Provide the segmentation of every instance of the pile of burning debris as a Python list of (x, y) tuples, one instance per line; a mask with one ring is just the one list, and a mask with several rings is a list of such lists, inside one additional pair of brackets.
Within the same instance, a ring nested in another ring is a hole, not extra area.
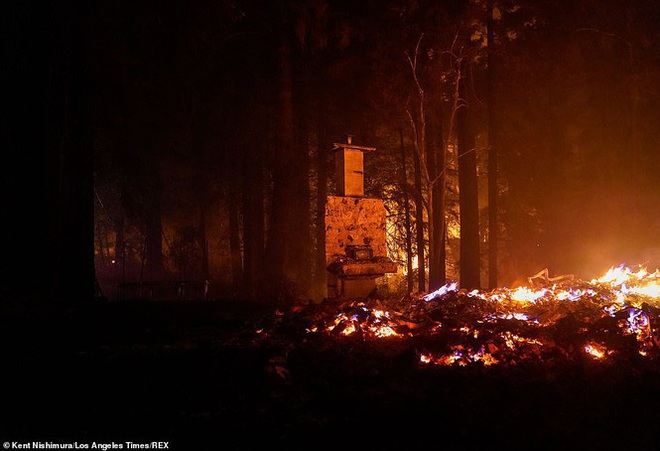
[(396, 343), (413, 349), (420, 365), (464, 366), (479, 365), (487, 366), (576, 361), (591, 359), (598, 361), (655, 361), (660, 354), (660, 270), (651, 273), (641, 266), (634, 269), (623, 265), (610, 269), (604, 276), (589, 281), (575, 280), (571, 277), (545, 278), (539, 283), (538, 275), (530, 279), (530, 286), (497, 289), (490, 291), (459, 289), (456, 283), (450, 283), (433, 292), (406, 299), (319, 303), (277, 312), (276, 318), (257, 332), (264, 338), (273, 338), (284, 330), (293, 331), (298, 338), (328, 336), (334, 340), (370, 343)]

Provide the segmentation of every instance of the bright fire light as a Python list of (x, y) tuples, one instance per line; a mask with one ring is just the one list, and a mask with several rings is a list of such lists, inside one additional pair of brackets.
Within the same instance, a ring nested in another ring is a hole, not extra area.
[[(572, 314), (583, 314), (576, 332), (584, 334), (593, 328), (599, 335), (598, 342), (590, 341), (576, 346), (578, 350), (599, 361), (616, 352), (616, 347), (629, 342), (615, 339), (609, 343), (600, 339), (602, 332), (634, 336), (639, 356), (660, 355), (648, 307), (660, 308), (660, 271), (650, 272), (642, 267), (634, 269), (621, 265), (610, 269), (601, 277), (586, 281), (574, 281), (537, 288), (533, 287), (500, 288), (489, 291), (480, 290), (462, 291), (456, 282), (449, 283), (394, 310), (387, 308), (385, 303), (379, 303), (377, 308), (370, 308), (364, 303), (354, 303), (328, 321), (306, 328), (308, 333), (325, 332), (362, 339), (415, 339), (422, 336), (425, 341), (438, 339), (438, 350), (418, 353), (420, 363), (437, 365), (464, 366), (474, 364), (491, 365), (516, 362), (527, 359), (541, 359), (545, 355), (565, 355), (572, 352), (570, 348), (562, 349), (551, 336), (559, 325), (558, 320)], [(599, 326), (601, 318), (609, 319)], [(426, 312), (436, 312), (429, 317)]]
[(585, 352), (591, 356), (596, 359), (601, 359), (605, 357), (605, 352), (601, 346), (591, 343), (593, 344), (587, 344), (584, 348)]

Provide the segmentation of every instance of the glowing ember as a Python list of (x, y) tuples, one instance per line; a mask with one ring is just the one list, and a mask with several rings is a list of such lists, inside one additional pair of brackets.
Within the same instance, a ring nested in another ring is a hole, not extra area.
[(392, 327), (386, 326), (381, 326), (374, 330), (374, 335), (381, 338), (386, 337), (391, 337), (398, 336), (400, 335), (391, 328)]
[(546, 294), (546, 290), (533, 291), (526, 287), (520, 287), (515, 290), (509, 294), (509, 298), (515, 301), (522, 302), (535, 302), (540, 299)]
[(610, 354), (633, 354), (647, 358), (660, 356), (655, 336), (660, 332), (654, 328), (660, 321), (660, 271), (650, 272), (641, 267), (632, 269), (622, 265), (610, 269), (601, 277), (586, 281), (573, 281), (541, 287), (500, 288), (491, 291), (473, 290), (469, 292), (459, 291), (457, 284), (452, 282), (432, 292), (415, 299), (394, 301), (378, 301), (373, 305), (357, 302), (342, 306), (339, 312), (324, 311), (305, 330), (309, 333), (325, 333), (361, 340), (393, 339), (410, 341), (413, 346), (427, 349), (418, 353), (419, 363), (449, 366), (518, 364), (523, 362), (553, 359), (578, 359), (581, 352), (598, 361), (605, 361)]
[(626, 331), (630, 333), (638, 336), (638, 338), (643, 338), (643, 334), (646, 332), (649, 325), (649, 321), (648, 318), (644, 312), (633, 308), (630, 311), (629, 315), (627, 319)]
[(437, 290), (431, 293), (424, 296), (423, 299), (428, 302), (434, 299), (443, 297), (448, 293), (457, 291), (458, 284), (454, 282), (454, 283), (447, 284), (443, 286)]
[(606, 351), (604, 347), (594, 343), (590, 343), (590, 344), (585, 345), (584, 349), (586, 353), (596, 359), (602, 359), (605, 357)]
[(653, 298), (657, 298), (660, 297), (660, 285), (656, 282), (649, 282), (647, 284), (631, 288), (627, 291), (630, 293), (641, 295)]

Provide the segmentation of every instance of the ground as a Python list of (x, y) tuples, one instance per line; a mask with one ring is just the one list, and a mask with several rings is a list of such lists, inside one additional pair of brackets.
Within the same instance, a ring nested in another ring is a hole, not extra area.
[(182, 302), (112, 302), (41, 315), (5, 312), (2, 323), (3, 388), (1, 396), (0, 441), (100, 442), (111, 443), (168, 441), (172, 450), (247, 450), (281, 446), (291, 449), (495, 449), (658, 449), (660, 443), (660, 378), (653, 365), (602, 365), (587, 361), (552, 366), (472, 367), (445, 368), (420, 365), (415, 353), (403, 343), (340, 340), (293, 330), (264, 338), (260, 332), (278, 310), (271, 305), (231, 301)]

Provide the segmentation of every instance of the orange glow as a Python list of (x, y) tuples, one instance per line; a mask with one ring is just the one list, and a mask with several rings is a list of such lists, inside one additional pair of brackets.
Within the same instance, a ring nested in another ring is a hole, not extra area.
[(590, 344), (585, 345), (584, 350), (587, 354), (594, 358), (599, 360), (604, 358), (606, 354), (606, 349), (602, 346), (594, 343), (590, 343)]
[[(583, 352), (595, 360), (605, 360), (607, 356), (615, 352), (604, 342), (588, 341), (576, 350), (558, 348), (552, 337), (552, 332), (567, 312), (589, 312), (577, 330), (581, 334), (588, 332), (592, 324), (605, 317), (609, 325), (606, 333), (634, 336), (639, 356), (659, 355), (646, 304), (660, 307), (660, 271), (649, 272), (643, 267), (633, 269), (623, 266), (611, 267), (603, 276), (587, 281), (573, 281), (538, 288), (523, 286), (512, 288), (500, 288), (489, 291), (475, 290), (468, 292), (460, 291), (457, 283), (449, 283), (435, 291), (410, 300), (410, 305), (399, 305), (396, 309), (388, 308), (386, 302), (378, 302), (378, 308), (370, 308), (364, 302), (353, 303), (323, 324), (307, 328), (308, 333), (326, 332), (346, 336), (357, 336), (364, 340), (397, 339), (424, 337), (425, 342), (437, 340), (439, 350), (418, 352), (419, 363), (449, 366), (512, 364), (524, 359), (542, 359), (545, 354)], [(463, 311), (469, 304), (470, 320), (462, 316), (461, 322), (451, 318), (451, 311)], [(444, 312), (431, 323), (426, 311)]]

